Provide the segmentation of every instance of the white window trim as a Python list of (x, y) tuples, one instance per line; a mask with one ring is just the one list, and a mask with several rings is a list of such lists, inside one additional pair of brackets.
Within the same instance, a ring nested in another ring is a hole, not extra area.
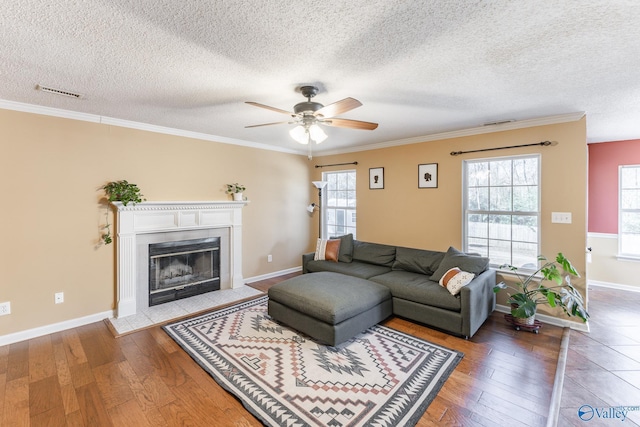
[[(472, 163), (496, 161), (509, 159), (512, 160), (520, 158), (528, 158), (537, 157), (538, 161), (538, 212), (518, 212), (523, 215), (536, 216), (538, 224), (537, 233), (537, 254), (540, 254), (541, 243), (542, 211), (541, 207), (542, 203), (542, 155), (534, 153), (535, 154), (481, 158), (464, 160), (462, 170), (463, 191), (462, 192), (462, 243), (463, 251), (469, 252), (468, 243), (467, 210), (468, 181), (467, 180), (467, 164)], [(497, 264), (490, 261), (490, 267), (497, 270), (501, 274), (513, 274), (512, 271), (498, 268), (503, 264)], [(494, 214), (499, 213), (498, 211), (478, 211), (478, 213)], [(519, 268), (519, 271), (523, 273), (536, 271), (523, 268)], [(514, 211), (508, 211), (509, 214)]]
[[(329, 237), (327, 229), (327, 204), (328, 185), (323, 189), (322, 194), (321, 206), (322, 212), (321, 235), (323, 239)], [(356, 201), (357, 199), (357, 171), (354, 169), (347, 169), (343, 170), (338, 170), (327, 172), (322, 172), (322, 180), (327, 181), (326, 174), (339, 173), (354, 173), (356, 176)], [(330, 208), (344, 209), (349, 211), (353, 211), (357, 214), (357, 204), (356, 207), (342, 206), (333, 206)], [(357, 224), (354, 228), (357, 230)]]
[(640, 261), (640, 253), (626, 253), (622, 251), (622, 215), (623, 211), (622, 202), (622, 172), (624, 168), (640, 168), (640, 165), (631, 164), (633, 165), (619, 165), (618, 168), (618, 232), (617, 236), (618, 240), (618, 252), (616, 257), (618, 260), (629, 261)]

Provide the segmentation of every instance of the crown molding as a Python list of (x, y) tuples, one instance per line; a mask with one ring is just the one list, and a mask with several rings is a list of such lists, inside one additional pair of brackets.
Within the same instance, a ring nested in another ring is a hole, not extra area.
[[(146, 131), (234, 145), (299, 155), (307, 155), (304, 151), (285, 148), (249, 141), (178, 129), (125, 120), (92, 114), (82, 113), (61, 109), (0, 99), (0, 108), (4, 109), (90, 122)], [(316, 157), (372, 150), (432, 141), (455, 138), (548, 125), (578, 121), (584, 117), (585, 111), (516, 121), (476, 127), (408, 138), (333, 150), (315, 152)]]
[(4, 109), (76, 120), (146, 131), (176, 136), (247, 147), (293, 154), (302, 154), (300, 151), (243, 140), (190, 131), (125, 120), (92, 114), (82, 113), (61, 109), (41, 106), (0, 99), (0, 108)]
[(358, 146), (343, 149), (326, 151), (316, 154), (319, 156), (332, 155), (372, 150), (412, 144), (448, 139), (464, 137), (497, 132), (521, 129), (525, 128), (578, 121), (584, 117), (585, 112), (575, 112), (564, 114), (516, 121), (492, 125), (482, 126), (427, 135)]

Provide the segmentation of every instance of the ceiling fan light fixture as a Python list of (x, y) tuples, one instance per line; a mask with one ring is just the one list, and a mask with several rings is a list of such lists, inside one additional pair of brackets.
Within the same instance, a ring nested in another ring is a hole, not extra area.
[(295, 127), (289, 131), (290, 135), (293, 139), (301, 144), (305, 144), (304, 145), (308, 144), (308, 140), (309, 138), (306, 129), (302, 126), (300, 125)]
[(323, 130), (316, 124), (314, 124), (309, 127), (309, 131), (310, 139), (311, 139), (317, 143), (315, 144), (319, 144), (328, 138), (327, 137), (327, 136)]

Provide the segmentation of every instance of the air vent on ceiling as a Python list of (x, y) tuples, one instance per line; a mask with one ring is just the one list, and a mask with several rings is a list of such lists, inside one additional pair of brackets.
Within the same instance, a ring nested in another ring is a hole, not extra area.
[(41, 91), (70, 97), (75, 98), (77, 99), (82, 97), (84, 95), (64, 90), (48, 87), (43, 86), (38, 84), (35, 88)]
[(483, 126), (491, 126), (515, 122), (515, 120), (511, 119), (510, 120), (506, 120), (493, 122), (484, 123)]

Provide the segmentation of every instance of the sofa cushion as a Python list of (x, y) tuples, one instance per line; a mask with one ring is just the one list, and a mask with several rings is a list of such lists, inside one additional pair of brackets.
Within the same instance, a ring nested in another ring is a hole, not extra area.
[(400, 247), (397, 247), (395, 260), (392, 267), (393, 270), (403, 270), (411, 272), (424, 274), (431, 276), (437, 269), (445, 255), (445, 252), (440, 252)]
[(314, 256), (314, 260), (327, 260), (331, 261), (338, 262), (338, 258), (341, 241), (338, 239), (317, 239), (316, 250)]
[(353, 255), (353, 260), (389, 267), (391, 267), (395, 259), (396, 251), (396, 247), (377, 243), (363, 242), (355, 240), (354, 242)]
[(331, 239), (340, 239), (341, 243), (340, 244), (340, 249), (338, 259), (339, 262), (352, 262), (353, 258), (353, 234), (350, 233), (342, 236), (331, 237)]
[(449, 269), (456, 267), (463, 271), (464, 271), (478, 275), (485, 271), (489, 266), (489, 259), (481, 256), (466, 254), (451, 246), (445, 254), (443, 259), (437, 269), (430, 278), (437, 283)]
[(460, 298), (452, 295), (449, 291), (438, 283), (430, 280), (427, 275), (398, 270), (372, 277), (368, 280), (387, 286), (390, 290), (393, 297), (411, 301), (418, 303), (453, 311), (460, 312), (461, 308)]
[(307, 262), (306, 267), (307, 271), (311, 273), (326, 271), (339, 273), (365, 279), (392, 271), (389, 267), (382, 266), (356, 261), (348, 263), (324, 261), (318, 261), (312, 260)]

